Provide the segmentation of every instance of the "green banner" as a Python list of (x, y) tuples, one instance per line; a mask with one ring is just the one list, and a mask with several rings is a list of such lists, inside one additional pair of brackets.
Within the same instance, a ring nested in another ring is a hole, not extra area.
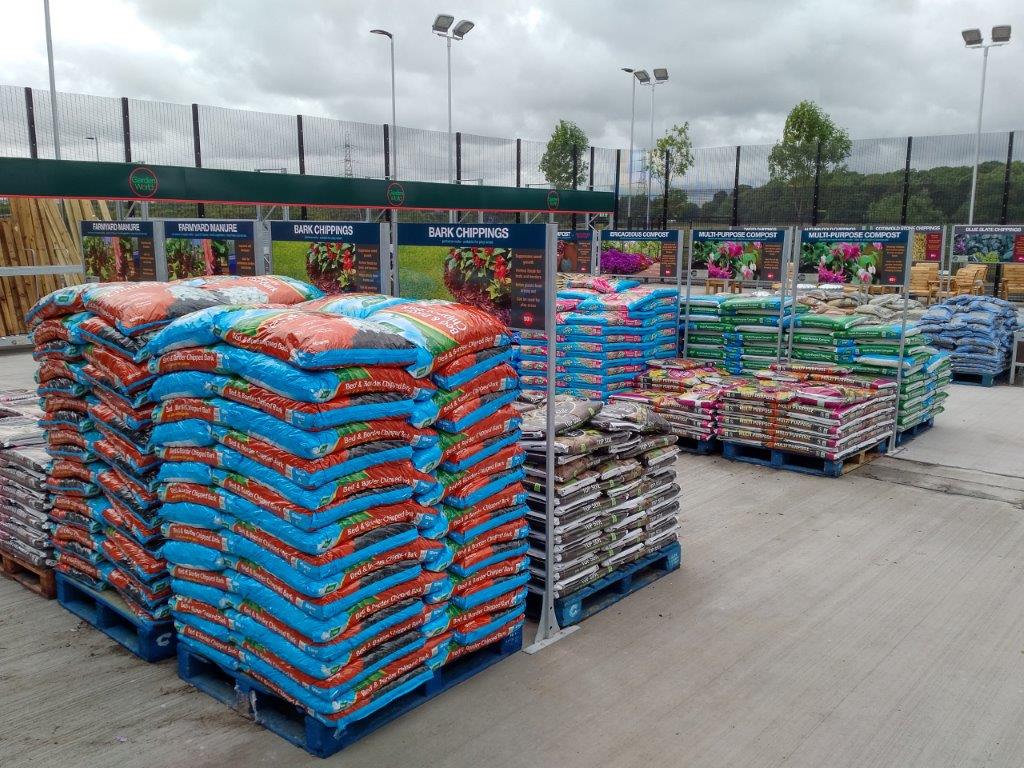
[(300, 205), (359, 208), (385, 208), (419, 210), (444, 210), (451, 209), (569, 213), (610, 213), (614, 208), (614, 195), (609, 192), (539, 189), (283, 174), (120, 163), (14, 158), (0, 158), (0, 196), (55, 197), (175, 202)]

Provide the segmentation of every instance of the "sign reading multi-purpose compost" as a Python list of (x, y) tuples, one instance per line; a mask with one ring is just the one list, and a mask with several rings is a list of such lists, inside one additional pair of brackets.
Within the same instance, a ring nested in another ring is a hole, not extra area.
[(367, 223), (315, 221), (271, 221), (272, 254), (273, 272), (311, 282), (326, 293), (360, 292), (381, 293), (381, 228), (379, 224)]
[(606, 230), (601, 233), (599, 268), (599, 274), (630, 275), (634, 277), (663, 280), (676, 280), (679, 274), (679, 255), (681, 251), (681, 232), (677, 230)]
[(809, 228), (801, 231), (800, 259), (802, 271), (817, 269), (818, 283), (902, 286), (905, 278), (905, 264), (910, 242), (910, 229), (897, 227), (889, 229), (873, 229)]
[(168, 220), (164, 222), (164, 251), (169, 279), (214, 275), (256, 275), (254, 239), (254, 225), (253, 221), (211, 220), (199, 219), (195, 220)]
[(559, 272), (580, 273), (590, 274), (591, 270), (591, 255), (593, 238), (591, 229), (574, 231), (570, 230), (559, 231), (557, 250)]
[(493, 314), (513, 328), (544, 330), (546, 291), (545, 279), (546, 225), (420, 224), (398, 224), (396, 259), (398, 296), (417, 299), (441, 298), (477, 306)]
[(748, 228), (732, 230), (693, 229), (693, 243), (692, 266), (707, 268), (708, 278), (747, 281), (779, 281), (782, 271), (787, 230), (780, 228)]
[(154, 230), (152, 222), (139, 220), (91, 221), (80, 221), (81, 244), (86, 274), (90, 278), (96, 278), (102, 281), (147, 281), (156, 279), (156, 265), (154, 247)]
[(995, 263), (1024, 262), (1024, 226), (994, 225), (956, 225), (953, 229), (953, 259), (975, 263)]

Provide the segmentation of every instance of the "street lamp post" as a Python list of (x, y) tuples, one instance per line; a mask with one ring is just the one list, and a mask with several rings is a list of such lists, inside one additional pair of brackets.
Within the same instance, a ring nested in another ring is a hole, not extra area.
[(631, 75), (631, 114), (629, 148), (628, 173), (629, 172), (627, 206), (627, 227), (631, 219), (631, 207), (633, 192), (634, 170), (633, 162), (634, 144), (635, 111), (636, 83), (638, 79), (645, 83), (649, 78), (645, 70), (636, 70), (632, 68), (622, 68), (623, 71)]
[(49, 0), (44, 0), (44, 17), (49, 76), (50, 98), (55, 159), (61, 160), (57, 103), (55, 81), (55, 75), (49, 4)]
[(655, 86), (662, 84), (668, 81), (668, 73), (666, 68), (653, 68), (654, 79), (645, 83), (651, 86), (651, 112), (650, 135), (650, 147), (647, 165), (647, 187), (646, 220), (645, 226), (650, 229), (650, 213), (652, 193), (652, 163), (655, 149), (654, 132), (654, 93)]
[(973, 224), (977, 185), (978, 168), (980, 161), (980, 141), (989, 49), (1009, 43), (1011, 34), (1011, 25), (997, 25), (992, 28), (992, 41), (986, 44), (979, 28), (962, 30), (962, 37), (967, 48), (983, 50), (983, 62), (975, 145), (975, 154), (973, 167), (968, 219), (968, 224)]
[(448, 102), (448, 170), (449, 184), (454, 181), (453, 141), (452, 118), (452, 89), (451, 46), (453, 40), (460, 41), (475, 27), (473, 22), (466, 20), (461, 20), (452, 28), (454, 21), (454, 16), (447, 14), (438, 14), (432, 26), (432, 31), (437, 35), (445, 39), (447, 44), (447, 80)]
[(395, 77), (395, 60), (394, 35), (389, 31), (382, 29), (372, 29), (371, 34), (381, 35), (388, 38), (390, 46), (391, 86), (392, 117), (391, 126), (391, 135), (390, 139), (392, 160), (391, 161), (391, 179), (397, 178), (397, 160), (396, 133), (397, 129), (396, 122), (396, 100)]

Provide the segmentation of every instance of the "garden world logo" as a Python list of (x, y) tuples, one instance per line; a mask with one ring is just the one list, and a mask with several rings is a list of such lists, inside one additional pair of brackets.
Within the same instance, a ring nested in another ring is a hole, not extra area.
[(132, 192), (135, 196), (148, 198), (154, 196), (158, 188), (158, 181), (156, 175), (151, 169), (144, 167), (139, 167), (132, 170), (128, 179), (129, 186)]
[(405, 192), (403, 186), (397, 182), (393, 182), (386, 188), (386, 196), (389, 206), (400, 206), (404, 204), (405, 200)]
[(546, 203), (548, 208), (552, 210), (559, 208), (560, 202), (559, 194), (557, 190), (550, 190), (547, 194)]

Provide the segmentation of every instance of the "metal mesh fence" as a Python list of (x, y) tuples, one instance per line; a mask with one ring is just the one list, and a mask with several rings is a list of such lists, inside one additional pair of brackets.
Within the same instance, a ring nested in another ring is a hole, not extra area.
[[(651, 178), (650, 222), (660, 224), (667, 203), (669, 225), (834, 224), (962, 223), (968, 219), (975, 136), (963, 135), (913, 137), (910, 143), (910, 172), (906, 171), (908, 138), (854, 140), (850, 154), (834, 166), (825, 160), (814, 183), (812, 150), (799, 172), (771, 176), (771, 145), (695, 148), (693, 165), (682, 175), (672, 175), (667, 192), (660, 171)], [(195, 166), (196, 158), (191, 105), (58, 93), (62, 158), (76, 160), (131, 161), (160, 165)], [(400, 127), (392, 138), (398, 159), (390, 175), (404, 180), (446, 182), (459, 172), (463, 183), (506, 186), (551, 187), (540, 167), (547, 142), (515, 139), (462, 134), (459, 146), (443, 132)], [(300, 172), (298, 117), (199, 105), (197, 109), (202, 166), (212, 168), (294, 173)], [(302, 154), (306, 174), (383, 179), (387, 173), (384, 125), (302, 116)], [(1024, 221), (1024, 132), (1015, 133), (1010, 157), (1010, 133), (982, 133), (974, 221), (992, 223)], [(643, 226), (647, 219), (648, 180), (645, 149), (636, 148), (631, 162), (627, 150), (586, 147), (579, 156), (585, 171), (580, 187), (613, 192), (618, 172), (620, 226)], [(55, 156), (48, 91), (0, 85), (0, 156), (27, 157), (35, 153), (44, 159)], [(125, 105), (130, 137), (126, 154)]]

